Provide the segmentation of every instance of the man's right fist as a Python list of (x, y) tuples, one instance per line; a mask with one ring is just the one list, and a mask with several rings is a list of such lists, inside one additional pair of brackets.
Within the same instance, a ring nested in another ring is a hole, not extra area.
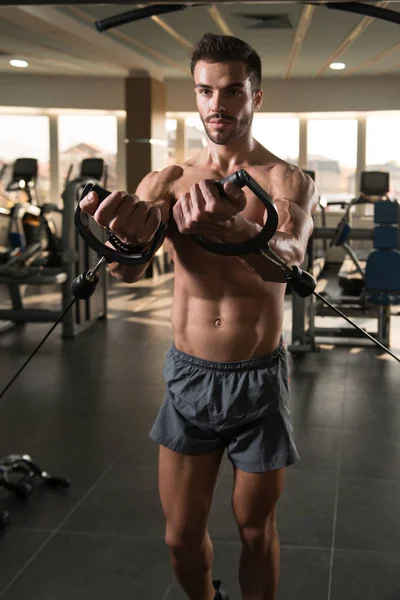
[(123, 243), (131, 245), (146, 245), (151, 241), (157, 230), (161, 220), (161, 212), (159, 208), (139, 199), (136, 195), (130, 195), (125, 192), (119, 191), (114, 191), (100, 203), (98, 196), (95, 192), (91, 192), (80, 201), (80, 209), (91, 216), (102, 227), (111, 230)]

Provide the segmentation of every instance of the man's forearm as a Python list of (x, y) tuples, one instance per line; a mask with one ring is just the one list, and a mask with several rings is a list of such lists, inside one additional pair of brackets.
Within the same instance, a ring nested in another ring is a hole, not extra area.
[[(108, 264), (109, 271), (112, 276), (119, 281), (127, 283), (133, 283), (141, 279), (144, 274), (151, 263), (155, 255), (158, 250), (162, 245), (164, 241), (164, 236), (157, 246), (156, 250), (151, 258), (148, 262), (144, 264), (134, 265), (124, 265), (117, 262), (113, 262)], [(147, 251), (150, 247), (150, 243), (143, 249)], [(113, 246), (108, 242), (105, 244), (113, 248)]]
[[(304, 259), (304, 253), (298, 240), (292, 236), (284, 233), (277, 232), (273, 238), (269, 241), (269, 247), (285, 262), (291, 266), (300, 266)], [(284, 271), (262, 255), (251, 253), (238, 258), (250, 269), (255, 272), (265, 281), (280, 282), (285, 282)], [(262, 228), (259, 224), (250, 221), (239, 215), (236, 219), (230, 223), (219, 240), (224, 243), (237, 243), (248, 240), (258, 234)]]
[(285, 283), (284, 270), (274, 264), (267, 258), (261, 255), (252, 253), (244, 256), (238, 257), (245, 266), (256, 274), (263, 280), (269, 282)]
[(151, 261), (147, 262), (149, 263), (138, 265), (123, 265), (119, 263), (115, 262), (108, 264), (109, 271), (112, 276), (119, 281), (127, 283), (133, 283), (139, 280), (143, 276), (149, 265)]

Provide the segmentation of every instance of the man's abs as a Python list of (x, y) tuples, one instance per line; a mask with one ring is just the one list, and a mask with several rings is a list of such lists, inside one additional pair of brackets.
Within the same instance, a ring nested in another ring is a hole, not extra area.
[(192, 240), (186, 240), (187, 250), (186, 256), (174, 253), (175, 273), (174, 295), (171, 318), (173, 329), (175, 346), (183, 352), (206, 360), (224, 362), (245, 360), (272, 352), (279, 345), (282, 329), (285, 285), (278, 283), (265, 283), (256, 274), (251, 272), (238, 258), (222, 257), (209, 254), (200, 248), (194, 247)]
[[(226, 362), (245, 360), (270, 353), (279, 345), (283, 321), (285, 284), (263, 281), (260, 276), (250, 270), (237, 257), (222, 257), (203, 250), (188, 236), (181, 235), (177, 229), (175, 223), (171, 222), (166, 246), (175, 264), (175, 285), (171, 319), (174, 333), (175, 346), (181, 351), (209, 361)], [(204, 178), (219, 179), (225, 174), (201, 167), (197, 163), (193, 165), (184, 164), (182, 175), (174, 186), (174, 195), (177, 199), (180, 194), (187, 192), (192, 184)], [(250, 220), (263, 223), (264, 208), (257, 198), (246, 188), (247, 205), (242, 214)], [(267, 184), (268, 170), (265, 166), (255, 168), (248, 166), (248, 170), (263, 186)], [(259, 161), (266, 165), (275, 162), (266, 150)]]

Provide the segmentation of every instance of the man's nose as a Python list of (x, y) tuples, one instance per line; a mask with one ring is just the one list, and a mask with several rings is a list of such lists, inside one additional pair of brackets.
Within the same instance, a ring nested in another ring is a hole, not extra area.
[(211, 103), (211, 110), (214, 112), (222, 112), (226, 110), (226, 109), (222, 101), (222, 98), (220, 93), (218, 92), (214, 92)]

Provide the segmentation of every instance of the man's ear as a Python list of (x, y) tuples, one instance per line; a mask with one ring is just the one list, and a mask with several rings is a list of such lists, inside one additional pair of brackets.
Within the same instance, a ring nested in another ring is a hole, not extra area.
[(257, 111), (261, 108), (262, 104), (263, 96), (263, 90), (259, 89), (254, 92), (254, 110)]

